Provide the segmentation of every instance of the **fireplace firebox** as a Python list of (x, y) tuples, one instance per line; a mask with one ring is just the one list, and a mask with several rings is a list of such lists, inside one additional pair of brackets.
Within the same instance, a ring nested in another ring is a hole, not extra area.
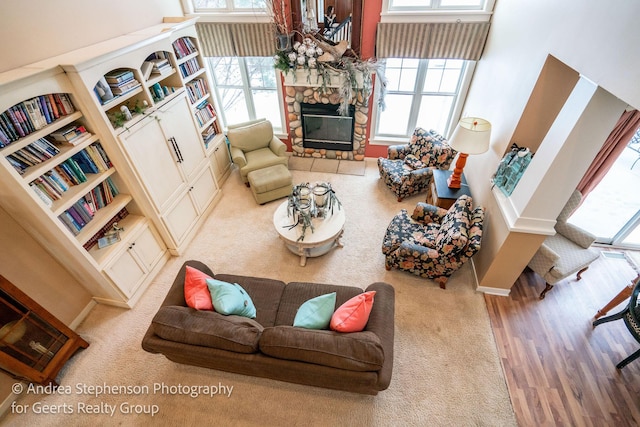
[(351, 105), (349, 106), (347, 115), (341, 115), (338, 111), (340, 105), (319, 103), (314, 104), (310, 103), (301, 103), (301, 110), (303, 134), (303, 147), (308, 148), (347, 151), (353, 150), (354, 127), (355, 106)]

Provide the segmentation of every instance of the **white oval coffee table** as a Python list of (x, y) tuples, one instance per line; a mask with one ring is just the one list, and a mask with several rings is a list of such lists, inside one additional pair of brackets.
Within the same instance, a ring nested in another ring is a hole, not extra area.
[(287, 214), (288, 201), (284, 201), (274, 212), (273, 220), (274, 226), (280, 237), (284, 242), (288, 249), (301, 257), (300, 262), (300, 266), (305, 266), (307, 258), (320, 256), (325, 254), (334, 248), (343, 246), (340, 240), (344, 229), (345, 219), (344, 207), (339, 208), (335, 207), (332, 214), (325, 218), (313, 218), (312, 223), (314, 230), (307, 229), (303, 240), (298, 240), (302, 233), (302, 226), (298, 225), (293, 228), (289, 227), (294, 223), (294, 217)]

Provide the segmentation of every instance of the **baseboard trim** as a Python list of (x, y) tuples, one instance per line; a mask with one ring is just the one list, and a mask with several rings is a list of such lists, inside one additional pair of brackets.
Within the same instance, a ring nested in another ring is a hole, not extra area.
[(92, 299), (71, 323), (69, 326), (70, 328), (75, 330), (84, 320), (95, 306), (98, 305), (96, 301)]
[[(13, 402), (14, 403), (18, 398), (20, 396), (12, 392), (4, 399), (0, 405), (0, 421), (3, 416), (8, 412)], [(21, 382), (16, 380), (15, 382)]]
[(480, 292), (482, 292), (486, 294), (500, 296), (508, 297), (510, 294), (510, 289), (500, 288), (494, 288), (490, 287), (478, 286), (476, 290)]

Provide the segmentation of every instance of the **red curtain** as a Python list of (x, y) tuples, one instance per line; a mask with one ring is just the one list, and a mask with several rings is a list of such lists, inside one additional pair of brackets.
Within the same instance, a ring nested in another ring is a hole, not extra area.
[(640, 113), (637, 109), (624, 112), (584, 176), (579, 183), (577, 189), (583, 194), (583, 200), (601, 181), (617, 159), (640, 126)]

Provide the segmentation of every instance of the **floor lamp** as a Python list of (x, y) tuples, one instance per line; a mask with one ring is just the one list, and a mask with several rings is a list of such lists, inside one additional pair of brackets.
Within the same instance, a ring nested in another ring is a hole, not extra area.
[(449, 188), (459, 189), (461, 186), (461, 176), (469, 154), (480, 154), (485, 152), (489, 149), (490, 143), (491, 124), (486, 120), (479, 118), (473, 118), (469, 117), (461, 119), (448, 142), (451, 147), (459, 153), (453, 172), (447, 182)]

